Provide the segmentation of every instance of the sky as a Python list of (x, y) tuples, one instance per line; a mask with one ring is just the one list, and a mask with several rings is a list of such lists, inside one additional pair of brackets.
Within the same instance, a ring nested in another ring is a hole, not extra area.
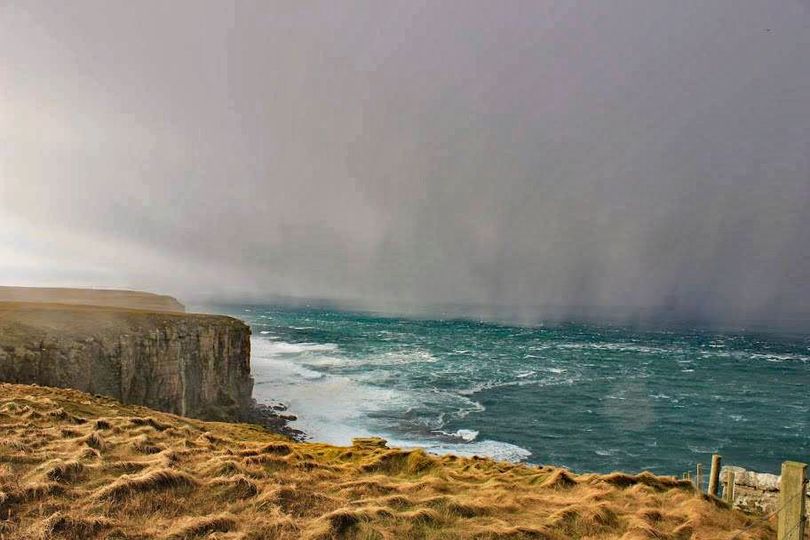
[(283, 296), (330, 299), (393, 312), (416, 306), (468, 305), (521, 317), (559, 318), (585, 313), (647, 313), (725, 324), (758, 321), (777, 327), (810, 330), (810, 8), (809, 0), (421, 1), (95, 1), (55, 2), (0, 0), (0, 284), (137, 288), (172, 294), (184, 300), (265, 300)]

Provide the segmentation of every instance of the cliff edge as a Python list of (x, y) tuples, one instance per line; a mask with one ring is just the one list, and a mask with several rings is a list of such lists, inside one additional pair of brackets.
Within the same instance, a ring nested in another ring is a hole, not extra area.
[(125, 290), (92, 289), (72, 288), (45, 288), (0, 286), (0, 302), (27, 302), (84, 305), (138, 309), (149, 311), (185, 312), (185, 306), (171, 296), (161, 295), (145, 292)]
[(69, 388), (116, 398), (126, 404), (137, 404), (180, 415), (212, 420), (235, 420), (244, 418), (251, 403), (252, 383), (250, 372), (250, 330), (247, 325), (231, 317), (99, 306), (36, 302), (0, 302), (0, 381)]

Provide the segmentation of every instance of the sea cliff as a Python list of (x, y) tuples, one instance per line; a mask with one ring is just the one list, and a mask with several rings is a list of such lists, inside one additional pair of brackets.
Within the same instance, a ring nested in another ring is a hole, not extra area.
[(70, 388), (115, 398), (126, 404), (137, 404), (180, 415), (212, 420), (237, 420), (245, 418), (251, 404), (252, 380), (250, 373), (250, 330), (247, 325), (231, 317), (141, 310), (115, 307), (24, 302), (0, 302), (0, 381)]

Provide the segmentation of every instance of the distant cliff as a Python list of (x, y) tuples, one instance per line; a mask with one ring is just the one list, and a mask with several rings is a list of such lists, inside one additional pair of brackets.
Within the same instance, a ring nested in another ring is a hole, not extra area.
[(250, 355), (249, 327), (237, 319), (221, 316), (146, 311), (94, 306), (7, 302), (0, 304), (0, 381), (72, 388), (116, 398), (127, 404), (138, 404), (177, 414), (207, 419), (232, 420), (243, 418), (250, 404), (252, 388), (249, 359)]
[(185, 307), (173, 297), (138, 291), (70, 288), (44, 288), (0, 286), (0, 302), (29, 302), (80, 305), (88, 305), (137, 309), (153, 311), (185, 312)]

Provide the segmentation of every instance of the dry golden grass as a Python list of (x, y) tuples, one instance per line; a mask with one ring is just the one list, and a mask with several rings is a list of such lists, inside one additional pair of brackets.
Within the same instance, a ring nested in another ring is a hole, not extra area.
[(535, 538), (713, 540), (729, 539), (747, 527), (737, 540), (774, 538), (773, 528), (694, 491), (688, 483), (672, 478), (643, 474), (577, 475), (563, 469), (507, 464), (484, 459), (430, 456), (419, 450), (405, 451), (388, 449), (380, 439), (358, 439), (352, 448), (293, 442), (254, 426), (191, 420), (69, 390), (0, 383), (0, 537), (6, 540), (61, 538), (70, 539), (245, 539), (466, 539)]

